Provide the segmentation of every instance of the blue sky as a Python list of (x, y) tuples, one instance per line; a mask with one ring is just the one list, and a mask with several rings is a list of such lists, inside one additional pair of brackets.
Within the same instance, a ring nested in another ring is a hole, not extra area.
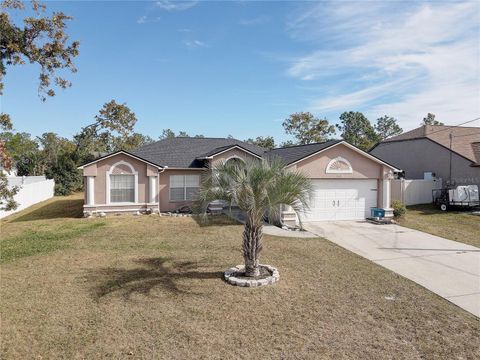
[(209, 136), (222, 137), (230, 134), (239, 139), (270, 135), (280, 141), (288, 139), (281, 126), (282, 120), (297, 111), (310, 111), (335, 123), (341, 111), (363, 111), (372, 121), (384, 114), (396, 117), (405, 130), (416, 127), (427, 112), (435, 113), (438, 119), (448, 124), (456, 124), (480, 116), (480, 2), (259, 2), (237, 1), (224, 2), (184, 1), (132, 2), (78, 2), (46, 2), (50, 10), (62, 11), (75, 17), (68, 25), (71, 38), (80, 41), (80, 54), (76, 61), (78, 72), (67, 76), (74, 86), (43, 103), (37, 96), (38, 68), (33, 64), (8, 69), (4, 94), (1, 100), (1, 111), (11, 115), (16, 129), (37, 135), (50, 130), (69, 137), (90, 122), (104, 103), (112, 99), (126, 103), (139, 117), (136, 130), (156, 138), (164, 128)]

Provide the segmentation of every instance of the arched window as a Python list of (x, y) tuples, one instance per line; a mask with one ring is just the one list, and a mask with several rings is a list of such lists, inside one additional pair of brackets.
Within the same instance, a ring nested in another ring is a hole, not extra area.
[(107, 177), (106, 182), (106, 188), (107, 204), (113, 203), (118, 204), (138, 203), (138, 172), (136, 172), (132, 165), (127, 162), (122, 160), (114, 164), (106, 174)]
[(341, 157), (336, 157), (329, 162), (326, 168), (326, 173), (351, 173), (353, 172), (352, 167), (349, 161)]
[(233, 156), (225, 160), (225, 163), (238, 164), (243, 164), (245, 163), (243, 159), (237, 156)]

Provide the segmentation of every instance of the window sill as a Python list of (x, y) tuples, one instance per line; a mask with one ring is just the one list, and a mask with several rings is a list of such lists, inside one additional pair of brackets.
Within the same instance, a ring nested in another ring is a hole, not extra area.
[(106, 205), (113, 206), (117, 206), (134, 205), (140, 205), (145, 203), (129, 202), (111, 202), (106, 204)]

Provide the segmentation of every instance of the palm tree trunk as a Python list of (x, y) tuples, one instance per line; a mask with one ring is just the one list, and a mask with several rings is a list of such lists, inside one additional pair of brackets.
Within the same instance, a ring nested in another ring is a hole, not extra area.
[(262, 249), (262, 235), (263, 225), (258, 225), (254, 224), (249, 220), (247, 220), (245, 226), (243, 234), (243, 253), (245, 265), (245, 276), (255, 277), (260, 275), (259, 262), (259, 255)]

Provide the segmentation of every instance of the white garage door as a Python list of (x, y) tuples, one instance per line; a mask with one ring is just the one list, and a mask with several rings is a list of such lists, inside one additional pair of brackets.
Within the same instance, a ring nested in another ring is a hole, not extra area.
[(313, 221), (338, 220), (354, 220), (363, 219), (370, 216), (370, 207), (377, 207), (377, 180), (337, 180), (313, 180), (314, 191), (310, 203), (310, 210), (302, 215), (302, 220), (306, 222)]

